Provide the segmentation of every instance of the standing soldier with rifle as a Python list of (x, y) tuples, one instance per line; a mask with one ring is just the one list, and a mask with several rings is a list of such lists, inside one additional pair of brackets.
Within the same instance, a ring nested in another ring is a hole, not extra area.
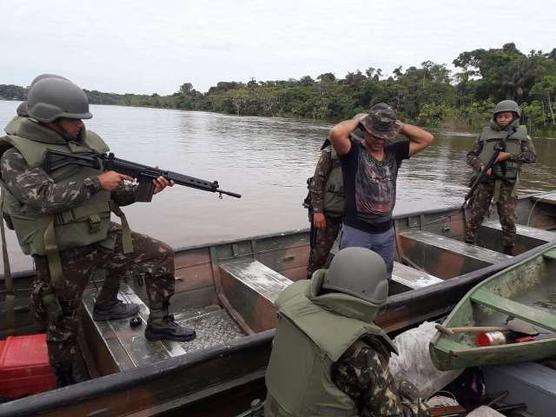
[[(131, 232), (119, 207), (135, 202), (135, 190), (124, 182), (133, 178), (118, 172), (77, 165), (68, 165), (48, 173), (42, 168), (43, 158), (48, 150), (73, 154), (104, 154), (109, 148), (98, 135), (86, 130), (82, 120), (91, 118), (87, 96), (78, 86), (65, 79), (48, 77), (38, 81), (31, 87), (24, 111), (0, 141), (0, 159), (2, 198), (0, 211), (10, 227), (14, 229), (23, 252), (33, 256), (36, 268), (33, 296), (36, 311), (47, 321), (47, 342), (50, 362), (54, 369), (60, 386), (84, 380), (87, 376), (77, 340), (80, 325), (78, 320), (82, 295), (91, 274), (97, 268), (106, 269), (107, 275), (103, 287), (97, 297), (93, 316), (94, 320), (107, 320), (132, 316), (138, 312), (138, 305), (121, 303), (117, 298), (121, 276), (129, 269), (140, 271), (145, 278), (150, 314), (145, 332), (147, 340), (163, 339), (185, 341), (195, 339), (195, 330), (177, 324), (168, 310), (170, 297), (174, 294), (174, 253), (167, 244), (138, 233)], [(153, 192), (157, 193), (174, 184), (163, 176), (153, 179)], [(111, 211), (122, 217), (122, 227), (110, 221)]]
[(524, 125), (520, 125), (521, 112), (517, 102), (510, 100), (503, 100), (496, 105), (490, 125), (484, 128), (473, 147), (467, 154), (466, 162), (475, 170), (473, 185), (465, 200), (469, 199), (468, 216), (466, 224), (465, 239), (466, 243), (475, 243), (479, 228), (490, 205), (491, 200), (496, 203), (503, 234), (503, 252), (512, 256), (515, 252), (516, 236), (515, 222), (516, 218), (517, 188), (522, 163), (534, 163), (536, 159), (535, 149)]
[(310, 212), (311, 230), (311, 247), (307, 271), (307, 277), (309, 280), (315, 271), (325, 266), (331, 249), (336, 239), (341, 226), (344, 206), (343, 179), (339, 157), (327, 139), (321, 148), (321, 154), (314, 172), (309, 184), (311, 214)]

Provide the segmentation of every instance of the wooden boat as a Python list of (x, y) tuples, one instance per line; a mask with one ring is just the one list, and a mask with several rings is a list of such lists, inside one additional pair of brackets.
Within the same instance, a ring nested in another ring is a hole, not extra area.
[[(208, 245), (176, 249), (176, 294), (172, 300), (172, 307), (178, 321), (192, 325), (197, 329), (198, 339), (189, 343), (163, 342), (145, 342), (143, 335), (144, 327), (132, 329), (127, 320), (100, 323), (91, 321), (91, 308), (96, 290), (94, 284), (87, 289), (84, 298), (82, 348), (93, 379), (72, 386), (0, 404), (0, 416), (40, 415), (45, 416), (144, 416), (155, 415), (232, 416), (249, 408), (252, 399), (265, 397), (264, 372), (270, 352), (275, 323), (274, 300), (279, 292), (293, 281), (304, 278), (308, 255), (308, 231), (302, 230)], [(448, 313), (467, 291), (487, 277), (533, 254), (539, 253), (556, 238), (556, 194), (522, 198), (518, 208), (518, 257), (501, 254), (501, 229), (494, 219), (484, 223), (479, 234), (479, 246), (463, 243), (464, 217), (460, 207), (408, 213), (396, 217), (396, 240), (398, 256), (391, 284), (391, 297), (377, 320), (388, 332), (399, 332), (426, 319), (438, 318)], [(37, 333), (41, 329), (33, 320), (28, 304), (33, 272), (16, 273), (18, 334)], [(139, 302), (146, 299), (141, 280), (131, 277), (120, 293), (123, 299)], [(145, 320), (149, 309), (142, 303), (141, 316)], [(5, 328), (0, 328), (0, 337), (6, 337)], [(102, 278), (100, 270), (96, 282)]]
[[(438, 368), (444, 370), (483, 365), (523, 362), (545, 358), (556, 355), (556, 244), (539, 253), (534, 255), (494, 275), (473, 288), (456, 306), (444, 323), (444, 333), (438, 332), (430, 344), (431, 357)], [(516, 318), (532, 325), (533, 330), (537, 328), (540, 333), (529, 341), (512, 342), (512, 338), (526, 335), (503, 331), (507, 318)], [(457, 327), (493, 327), (478, 335), (488, 338), (484, 341), (494, 345), (484, 346), (477, 345), (476, 333), (465, 332), (449, 335)]]

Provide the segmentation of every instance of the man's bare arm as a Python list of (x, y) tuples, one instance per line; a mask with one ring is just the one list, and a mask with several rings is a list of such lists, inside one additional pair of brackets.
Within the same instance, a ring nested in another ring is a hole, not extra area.
[(416, 126), (404, 123), (401, 126), (400, 133), (404, 135), (409, 138), (410, 144), (409, 151), (409, 155), (412, 156), (423, 150), (432, 144), (434, 137), (432, 134)]
[(345, 155), (350, 151), (351, 147), (351, 142), (349, 136), (351, 132), (357, 128), (357, 127), (362, 116), (359, 115), (352, 119), (343, 121), (334, 126), (330, 131), (329, 138), (332, 144), (338, 155)]

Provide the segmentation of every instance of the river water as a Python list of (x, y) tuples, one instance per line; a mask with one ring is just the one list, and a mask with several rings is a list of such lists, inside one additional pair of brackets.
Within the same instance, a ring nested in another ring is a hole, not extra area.
[[(319, 153), (319, 149), (331, 126), (329, 123), (279, 118), (253, 117), (239, 117), (211, 113), (112, 106), (92, 106), (94, 118), (86, 122), (88, 128), (101, 135), (118, 157), (179, 172), (199, 178), (219, 181), (221, 188), (243, 194), (241, 200), (225, 196), (220, 200), (215, 194), (177, 186), (154, 197), (152, 204), (137, 203), (124, 209), (134, 230), (164, 240), (175, 248), (308, 227), (307, 215), (301, 204), (306, 194), (306, 178), (312, 175)], [(436, 132), (434, 145), (403, 164), (399, 174), (396, 212), (401, 213), (418, 209), (444, 207), (463, 203), (470, 171), (463, 160), (475, 136)], [(556, 167), (556, 140), (534, 139), (539, 159), (535, 165), (525, 167), (519, 192), (549, 191), (555, 189)], [(10, 231), (8, 245), (13, 270), (29, 269), (31, 263), (21, 254), (14, 235)], [(15, 113), (18, 102), (0, 101), (0, 126), (5, 126)]]

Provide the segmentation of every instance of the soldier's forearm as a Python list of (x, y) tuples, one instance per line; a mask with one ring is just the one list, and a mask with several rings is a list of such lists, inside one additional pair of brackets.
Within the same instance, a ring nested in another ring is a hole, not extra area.
[(466, 163), (474, 169), (477, 170), (481, 170), (482, 164), (481, 160), (476, 155), (469, 153), (468, 153), (466, 157)]
[(324, 197), (321, 195), (313, 193), (311, 193), (311, 202), (313, 209), (314, 212), (324, 212)]
[(124, 182), (116, 191), (112, 192), (111, 197), (114, 202), (120, 206), (126, 206), (135, 203), (137, 198), (136, 192), (139, 184), (134, 183), (130, 183)]
[(81, 182), (69, 182), (65, 184), (45, 183), (33, 186), (29, 184), (23, 187), (18, 187), (16, 192), (18, 200), (36, 210), (41, 214), (55, 214), (70, 209), (79, 205), (90, 198), (100, 190), (100, 184), (96, 178), (87, 178)]

